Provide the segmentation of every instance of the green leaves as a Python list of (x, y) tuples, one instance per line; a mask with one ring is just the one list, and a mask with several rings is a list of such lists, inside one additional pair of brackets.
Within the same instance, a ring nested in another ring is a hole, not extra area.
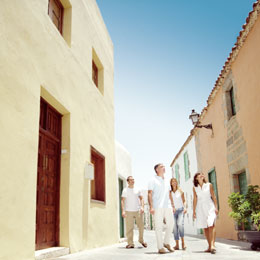
[(228, 198), (229, 207), (230, 206), (232, 210), (233, 211), (229, 213), (229, 216), (233, 218), (240, 226), (241, 223), (243, 228), (245, 226), (244, 225), (249, 223), (251, 218), (257, 229), (260, 230), (260, 195), (259, 191), (260, 187), (257, 185), (250, 185), (249, 184), (247, 194), (233, 193), (232, 192)]

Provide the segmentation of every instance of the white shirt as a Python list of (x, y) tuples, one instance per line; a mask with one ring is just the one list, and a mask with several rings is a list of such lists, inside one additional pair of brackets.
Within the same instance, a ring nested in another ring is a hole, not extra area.
[(172, 190), (172, 193), (171, 191), (174, 203), (175, 209), (183, 208), (184, 207), (183, 202), (181, 195), (181, 192), (178, 190), (176, 190), (175, 194)]
[(133, 212), (135, 211), (139, 211), (140, 207), (140, 201), (139, 196), (142, 196), (141, 192), (142, 191), (137, 188), (131, 188), (127, 187), (123, 189), (121, 197), (124, 198), (125, 198), (125, 211), (129, 211)]
[(170, 208), (171, 206), (169, 196), (169, 192), (171, 189), (170, 185), (170, 181), (162, 178), (162, 177), (156, 175), (148, 184), (148, 191), (151, 190), (152, 190), (152, 194), (153, 206), (154, 209), (163, 208)]

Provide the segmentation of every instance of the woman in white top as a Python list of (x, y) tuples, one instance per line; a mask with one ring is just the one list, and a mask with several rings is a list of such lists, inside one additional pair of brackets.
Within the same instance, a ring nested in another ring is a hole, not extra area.
[(215, 255), (216, 250), (214, 246), (214, 237), (215, 225), (216, 217), (218, 213), (216, 196), (215, 196), (212, 184), (206, 182), (205, 177), (203, 173), (196, 173), (193, 180), (194, 184), (193, 191), (194, 196), (193, 203), (193, 218), (197, 220), (197, 228), (204, 228), (204, 233), (207, 239), (208, 243), (208, 249), (204, 252), (210, 252)]
[(187, 212), (186, 207), (184, 192), (179, 188), (177, 180), (174, 178), (170, 179), (171, 189), (170, 198), (173, 203), (174, 213), (174, 229), (173, 231), (176, 244), (174, 248), (175, 250), (179, 250), (179, 237), (181, 237), (182, 245), (182, 249), (185, 250), (186, 248), (184, 241), (184, 214)]

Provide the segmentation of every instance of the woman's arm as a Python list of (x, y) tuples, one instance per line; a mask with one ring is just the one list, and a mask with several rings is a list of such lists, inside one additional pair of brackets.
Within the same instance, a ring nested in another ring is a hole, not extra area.
[(216, 214), (218, 214), (218, 210), (217, 201), (214, 191), (212, 184), (210, 182), (210, 193), (215, 206), (215, 210)]
[(181, 196), (183, 202), (184, 208), (183, 214), (184, 212), (184, 215), (187, 211), (186, 201), (185, 198), (183, 190)]
[(176, 211), (173, 199), (171, 191), (169, 191), (169, 196), (173, 210), (174, 213)]
[(194, 186), (193, 189), (193, 218), (196, 219), (196, 212), (197, 200), (197, 196)]

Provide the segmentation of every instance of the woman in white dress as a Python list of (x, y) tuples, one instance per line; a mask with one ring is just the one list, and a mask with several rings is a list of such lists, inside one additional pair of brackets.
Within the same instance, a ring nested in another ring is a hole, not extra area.
[(204, 252), (209, 252), (215, 255), (216, 251), (214, 244), (214, 239), (215, 225), (216, 217), (218, 213), (216, 196), (215, 196), (212, 184), (206, 182), (205, 177), (203, 173), (196, 173), (193, 180), (194, 184), (193, 191), (194, 196), (193, 201), (193, 218), (197, 220), (197, 228), (204, 228), (204, 233), (207, 239), (208, 243), (208, 249)]

